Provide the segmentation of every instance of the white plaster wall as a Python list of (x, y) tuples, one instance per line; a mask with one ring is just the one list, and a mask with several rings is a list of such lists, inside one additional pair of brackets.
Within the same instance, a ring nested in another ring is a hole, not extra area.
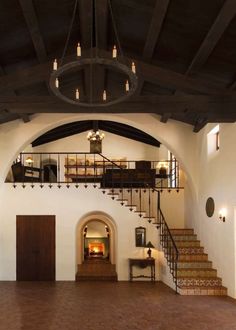
[(81, 218), (88, 213), (93, 212), (103, 212), (110, 216), (115, 222), (117, 228), (116, 247), (116, 253), (118, 280), (128, 280), (128, 258), (146, 256), (146, 249), (135, 247), (135, 227), (143, 225), (147, 228), (147, 239), (152, 241), (155, 246), (157, 246), (158, 238), (156, 227), (141, 220), (138, 215), (121, 206), (117, 201), (113, 201), (109, 196), (103, 194), (100, 189), (94, 189), (91, 184), (87, 189), (83, 188), (76, 189), (72, 187), (69, 189), (63, 187), (59, 189), (55, 187), (51, 189), (47, 187), (41, 188), (37, 185), (33, 190), (29, 185), (24, 189), (18, 186), (15, 190), (10, 184), (5, 184), (3, 189), (4, 196), (2, 201), (6, 206), (11, 200), (11, 206), (1, 210), (0, 237), (0, 280), (15, 280), (16, 276), (16, 215), (56, 215), (56, 280), (74, 280), (76, 269), (76, 230), (77, 224)]
[[(213, 265), (218, 271), (218, 276), (223, 278), (223, 283), (228, 289), (229, 296), (236, 297), (235, 284), (235, 226), (234, 209), (236, 205), (235, 189), (236, 183), (235, 172), (236, 154), (235, 150), (236, 132), (236, 124), (220, 124), (220, 149), (211, 154), (208, 154), (207, 139), (207, 135), (215, 125), (211, 124), (206, 126), (198, 135), (198, 156), (199, 160), (198, 175), (198, 203), (194, 205), (194, 211), (198, 217), (198, 221), (191, 221), (206, 251), (209, 255), (209, 259), (213, 261)], [(212, 218), (207, 217), (205, 210), (206, 199), (211, 196), (215, 201), (215, 212)], [(227, 209), (226, 223), (219, 220), (219, 210), (223, 207)]]
[[(191, 126), (169, 120), (167, 124), (162, 124), (156, 116), (140, 114), (115, 115), (93, 114), (49, 114), (45, 115), (36, 115), (30, 123), (24, 124), (19, 121), (15, 121), (0, 126), (0, 158), (2, 162), (0, 170), (0, 205), (1, 209), (0, 216), (0, 243), (1, 249), (0, 253), (1, 267), (0, 275), (1, 279), (15, 279), (15, 215), (20, 214), (55, 214), (57, 218), (57, 279), (74, 279), (75, 271), (75, 228), (78, 221), (85, 213), (97, 210), (103, 211), (110, 215), (116, 222), (118, 230), (118, 248), (119, 254), (117, 258), (118, 276), (120, 280), (127, 279), (128, 260), (127, 262), (127, 250), (130, 257), (134, 257), (146, 255), (145, 249), (134, 248), (134, 228), (144, 222), (138, 223), (137, 215), (130, 212), (115, 201), (110, 200), (105, 202), (102, 194), (89, 189), (81, 194), (75, 190), (68, 195), (68, 191), (45, 188), (44, 192), (38, 187), (33, 190), (29, 187), (13, 191), (11, 186), (3, 183), (9, 168), (16, 155), (38, 136), (47, 131), (59, 125), (73, 121), (89, 119), (103, 119), (116, 121), (130, 125), (145, 131), (165, 144), (175, 155), (182, 165), (188, 175), (188, 179), (194, 191), (196, 187), (196, 159), (195, 151), (196, 135), (192, 134)], [(157, 241), (156, 228), (151, 225), (147, 224), (149, 238), (156, 247)], [(185, 214), (194, 217), (190, 209)]]

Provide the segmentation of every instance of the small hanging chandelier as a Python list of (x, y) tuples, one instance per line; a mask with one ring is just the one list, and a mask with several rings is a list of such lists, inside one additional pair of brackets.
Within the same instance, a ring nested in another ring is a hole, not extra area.
[[(96, 0), (91, 0), (94, 10), (92, 17), (91, 31), (96, 31), (91, 34), (91, 45), (90, 56), (83, 57), (83, 52), (82, 45), (78, 41), (75, 51), (75, 60), (68, 63), (63, 63), (76, 14), (78, 4), (78, 0), (75, 0), (74, 9), (66, 44), (63, 53), (63, 55), (59, 62), (55, 59), (52, 66), (53, 69), (50, 78), (49, 84), (52, 91), (57, 97), (66, 102), (74, 105), (88, 107), (101, 107), (113, 105), (127, 100), (130, 96), (134, 94), (138, 86), (138, 79), (136, 73), (136, 67), (134, 61), (127, 63), (123, 54), (116, 26), (112, 8), (110, 0), (108, 0), (110, 14), (117, 45), (114, 45), (110, 57), (99, 56), (97, 34), (98, 36), (96, 5)], [(104, 87), (99, 99), (94, 98), (93, 86), (94, 78), (93, 74), (96, 66), (104, 67), (104, 69), (121, 73), (124, 78), (121, 88), (123, 91), (119, 96), (115, 95)], [(82, 88), (81, 85), (76, 87), (68, 94), (63, 93), (63, 77), (68, 76), (71, 72), (76, 73), (84, 69), (89, 66), (90, 70), (89, 89), (90, 89), (89, 98), (84, 97), (83, 93), (81, 93)], [(92, 40), (95, 39), (96, 48), (92, 49)]]
[(103, 140), (105, 136), (105, 134), (100, 132), (99, 130), (95, 131), (89, 131), (87, 137), (88, 140), (91, 141), (99, 141), (99, 142)]
[(99, 127), (99, 122), (96, 120), (94, 120), (92, 124), (93, 124), (93, 129), (90, 131), (89, 131), (87, 135), (87, 139), (91, 142), (100, 142), (104, 139), (105, 135), (102, 131), (101, 133), (99, 129), (98, 125)]

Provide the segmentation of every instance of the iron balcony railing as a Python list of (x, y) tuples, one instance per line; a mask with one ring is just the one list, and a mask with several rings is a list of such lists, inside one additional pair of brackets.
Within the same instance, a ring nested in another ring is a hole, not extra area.
[(159, 189), (180, 189), (179, 166), (178, 161), (142, 161), (121, 159), (111, 160), (101, 154), (94, 153), (68, 152), (55, 152), (47, 153), (33, 152), (31, 153), (20, 153), (11, 168), (7, 177), (6, 182), (12, 182), (15, 186), (18, 182), (23, 184), (30, 183), (33, 185), (38, 182), (42, 185), (48, 182), (50, 186), (56, 183), (59, 187), (63, 184), (69, 185), (74, 184), (77, 186), (81, 183), (85, 185), (92, 182), (96, 187), (99, 183), (103, 187), (115, 188), (120, 187), (120, 188), (131, 187), (136, 188), (150, 186)]

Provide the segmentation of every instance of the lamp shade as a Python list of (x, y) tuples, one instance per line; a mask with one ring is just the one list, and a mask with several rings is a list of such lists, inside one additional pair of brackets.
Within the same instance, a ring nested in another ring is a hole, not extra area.
[(154, 248), (153, 244), (149, 241), (146, 246), (148, 248)]

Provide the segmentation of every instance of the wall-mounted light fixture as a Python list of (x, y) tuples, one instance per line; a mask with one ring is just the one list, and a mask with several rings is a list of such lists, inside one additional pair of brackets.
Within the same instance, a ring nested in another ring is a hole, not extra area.
[(219, 219), (223, 221), (224, 223), (226, 219), (227, 212), (226, 208), (222, 208), (221, 210), (220, 208), (219, 215)]

